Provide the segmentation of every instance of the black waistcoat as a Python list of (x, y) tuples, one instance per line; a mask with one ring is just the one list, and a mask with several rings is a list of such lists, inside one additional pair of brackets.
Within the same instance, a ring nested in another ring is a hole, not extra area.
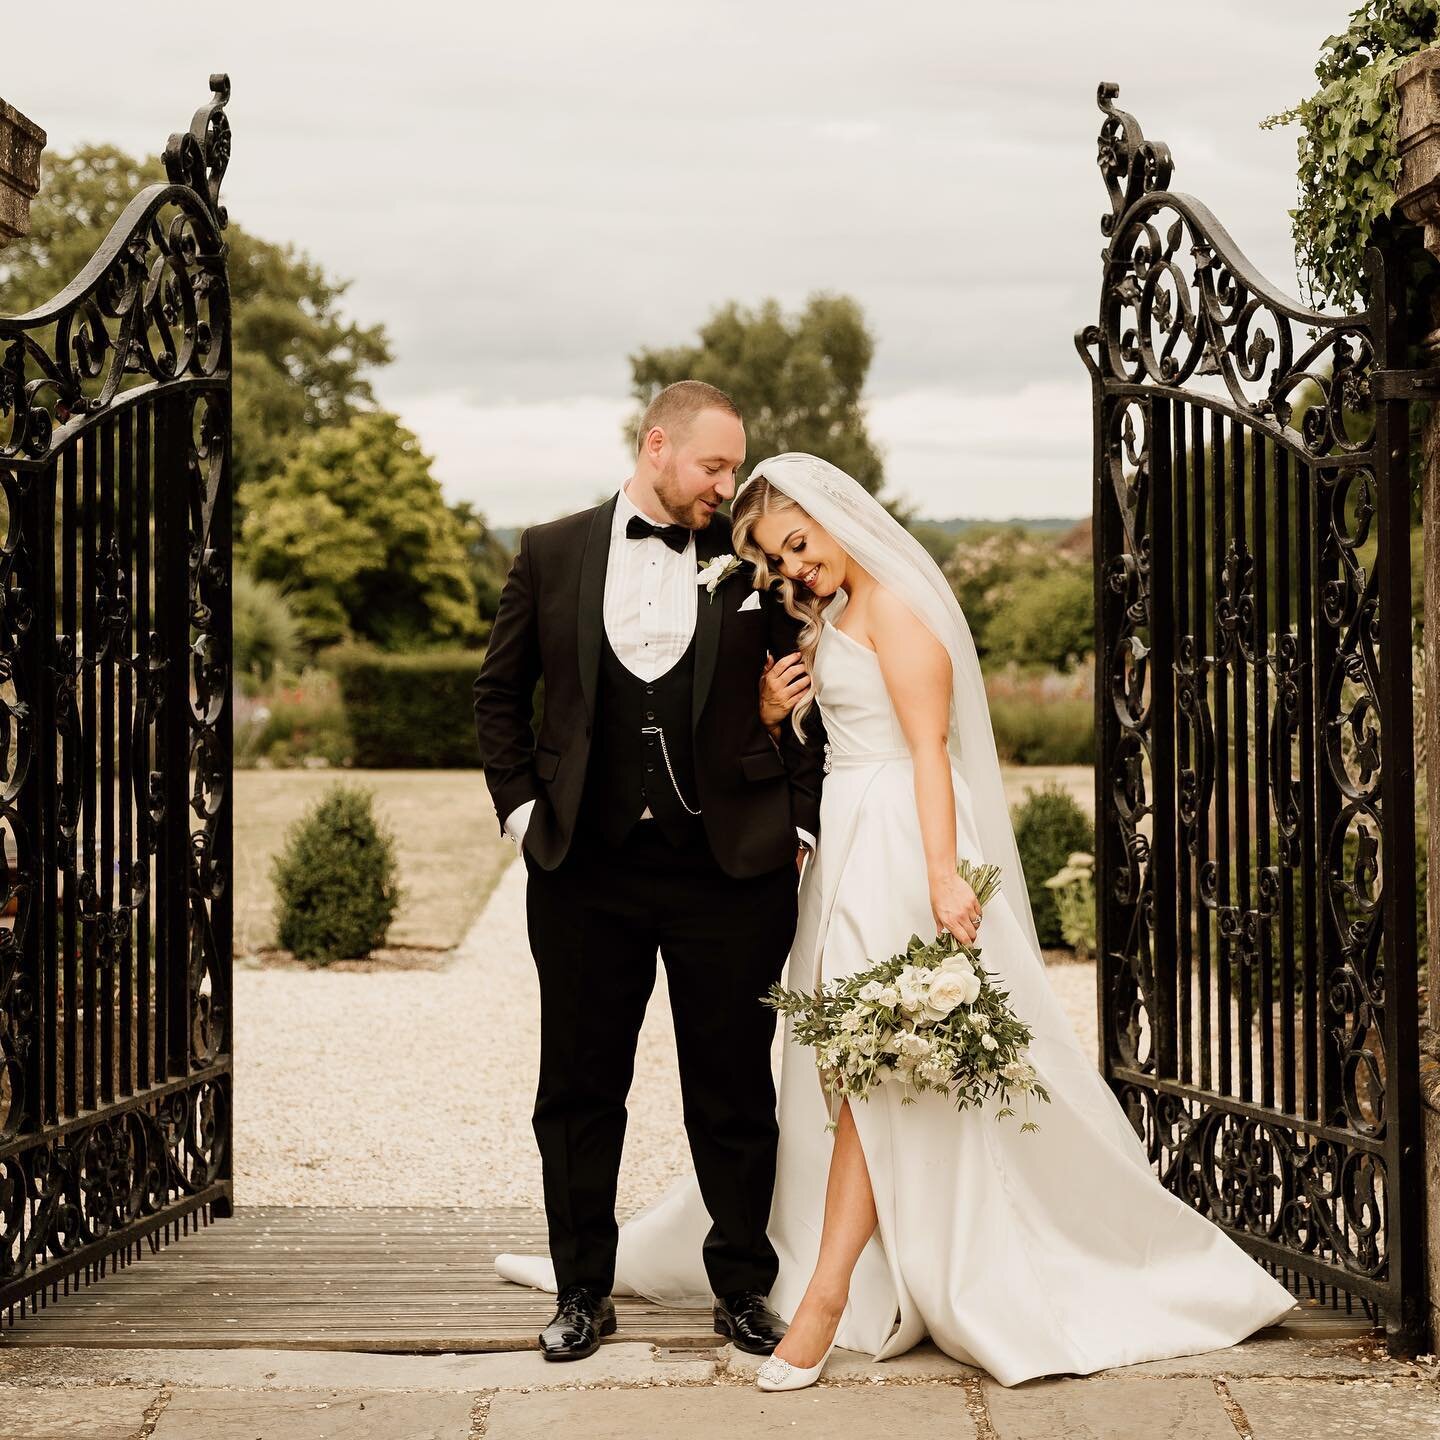
[(637, 677), (617, 658), (606, 635), (602, 637), (595, 720), (582, 807), (582, 823), (610, 844), (620, 844), (648, 806), (666, 836), (676, 846), (692, 845), (702, 831), (702, 822), (684, 807), (698, 808), (691, 721), (695, 645), (693, 636), (682, 657), (666, 673), (648, 682)]

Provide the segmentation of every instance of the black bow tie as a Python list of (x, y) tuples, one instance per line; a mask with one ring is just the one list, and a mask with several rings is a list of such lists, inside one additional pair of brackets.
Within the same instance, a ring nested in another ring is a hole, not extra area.
[(639, 515), (632, 515), (627, 523), (626, 532), (627, 537), (633, 539), (659, 538), (676, 553), (683, 553), (690, 540), (692, 532), (689, 528), (678, 524), (659, 526), (654, 525)]

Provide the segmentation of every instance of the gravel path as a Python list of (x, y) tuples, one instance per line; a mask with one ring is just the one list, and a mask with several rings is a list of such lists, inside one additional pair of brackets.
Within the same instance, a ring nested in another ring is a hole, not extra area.
[[(530, 1124), (538, 1050), (538, 990), (526, 937), (523, 864), (511, 864), (445, 970), (342, 972), (319, 969), (235, 967), (235, 1190), (238, 1204), (356, 1205), (541, 1205), (540, 1169)], [(663, 967), (657, 965), (657, 983), (640, 1039), (618, 1198), (622, 1211), (641, 1205), (688, 1166)], [(1054, 964), (1049, 976), (1088, 1049), (1095, 1047), (1095, 978), (1092, 964)]]

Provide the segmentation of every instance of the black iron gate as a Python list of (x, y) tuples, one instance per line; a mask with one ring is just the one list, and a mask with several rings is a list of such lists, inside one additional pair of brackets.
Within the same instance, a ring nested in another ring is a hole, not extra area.
[(7, 514), (0, 565), (0, 897), (0, 1316), (13, 1322), (33, 1307), (231, 1208), (231, 705), (230, 308), (219, 187), (229, 156), (228, 77), (211, 76), (212, 98), (165, 150), (168, 180), (138, 193), (80, 275), (48, 305), (0, 323), (0, 485)]
[(1371, 309), (1356, 315), (1319, 314), (1285, 297), (1256, 273), (1206, 207), (1169, 188), (1171, 156), (1115, 104), (1117, 86), (1101, 86), (1100, 166), (1109, 192), (1099, 322), (1076, 337), (1093, 379), (1097, 675), (1097, 872), (1101, 1062), (1166, 1183), (1298, 1290), (1377, 1310), (1397, 1350), (1424, 1342), (1423, 1193), (1418, 1076), (1409, 541), (1408, 407), (1390, 367), (1403, 363), (1398, 267), (1371, 251)]

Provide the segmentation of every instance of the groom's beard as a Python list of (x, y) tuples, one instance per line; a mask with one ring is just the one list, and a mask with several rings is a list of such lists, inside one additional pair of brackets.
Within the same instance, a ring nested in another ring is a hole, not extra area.
[(692, 530), (701, 530), (708, 526), (713, 512), (703, 501), (716, 505), (723, 503), (723, 498), (716, 491), (704, 496), (688, 497), (683, 494), (678, 483), (676, 467), (673, 461), (665, 466), (657, 477), (654, 486), (655, 495), (672, 521)]

